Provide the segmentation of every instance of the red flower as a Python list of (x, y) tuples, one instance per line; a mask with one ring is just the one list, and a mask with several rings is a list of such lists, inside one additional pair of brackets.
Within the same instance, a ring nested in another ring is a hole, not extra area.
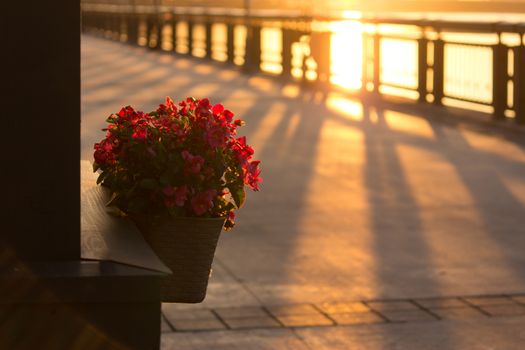
[(233, 119), (234, 115), (231, 111), (227, 110), (224, 110), (223, 114), (225, 118), (230, 124)]
[(248, 162), (251, 158), (254, 153), (253, 149), (249, 146), (246, 143), (246, 137), (242, 136), (244, 137), (237, 138), (234, 142), (232, 146), (233, 151), (236, 153), (238, 161), (242, 164), (244, 164)]
[(215, 104), (217, 105), (213, 106), (212, 110), (213, 114), (218, 116), (219, 115), (224, 111), (224, 108), (222, 104)]
[(217, 194), (217, 190), (208, 190), (198, 194), (192, 198), (191, 202), (192, 208), (195, 214), (199, 216), (205, 214), (209, 209), (213, 208), (213, 199)]
[(197, 155), (195, 156), (190, 153), (186, 150), (185, 150), (181, 152), (182, 157), (185, 162), (185, 172), (188, 174), (199, 174), (204, 163), (204, 158), (202, 157)]
[[(177, 104), (168, 96), (165, 101), (150, 114), (135, 110), (129, 106), (123, 107), (118, 113), (110, 115), (107, 119), (106, 137), (94, 146), (95, 170), (101, 170), (103, 174), (101, 179), (120, 200), (113, 202), (121, 210), (129, 215), (143, 215), (148, 218), (186, 214), (190, 216), (225, 217), (225, 229), (233, 228), (235, 215), (232, 209), (236, 207), (235, 196), (228, 192), (238, 194), (245, 185), (257, 191), (261, 180), (260, 161), (251, 161), (254, 151), (246, 142), (246, 137), (237, 137), (237, 128), (245, 123), (240, 119), (233, 120), (234, 114), (221, 104), (212, 105), (207, 98), (202, 99), (188, 98)], [(130, 199), (139, 197), (148, 203), (140, 212)], [(171, 183), (160, 190), (149, 183), (166, 183)], [(135, 186), (145, 180), (144, 186)]]
[(148, 132), (147, 134), (147, 129), (139, 128), (138, 127), (132, 135), (132, 138), (141, 140), (145, 140), (147, 138)]
[(252, 190), (257, 191), (258, 191), (258, 184), (263, 181), (262, 180), (259, 176), (262, 170), (258, 167), (260, 163), (260, 161), (256, 160), (258, 161), (253, 161), (247, 164), (247, 165), (243, 172), (244, 172), (244, 183), (248, 185)]
[(157, 108), (157, 113), (161, 113), (176, 114), (177, 110), (178, 110), (176, 105), (173, 100), (169, 97), (166, 97), (166, 99), (165, 104), (160, 104), (158, 110)]

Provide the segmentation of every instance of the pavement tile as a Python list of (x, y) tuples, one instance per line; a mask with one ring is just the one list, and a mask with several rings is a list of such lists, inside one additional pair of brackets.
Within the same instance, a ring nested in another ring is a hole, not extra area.
[(223, 319), (228, 325), (231, 329), (243, 329), (266, 328), (277, 328), (281, 326), (276, 320), (268, 316), (264, 317), (259, 317), (239, 318), (235, 318)]
[(525, 296), (513, 296), (512, 299), (517, 302), (525, 305)]
[(161, 333), (171, 332), (173, 331), (172, 329), (167, 322), (163, 316), (161, 314)]
[(173, 323), (173, 321), (180, 320), (196, 320), (215, 319), (216, 317), (211, 310), (195, 310), (187, 311), (167, 310), (163, 309), (163, 313), (169, 321)]
[(395, 322), (405, 322), (420, 321), (424, 321), (437, 320), (434, 316), (425, 311), (421, 309), (417, 309), (415, 310), (384, 310), (380, 311), (380, 314), (390, 321)]
[(452, 308), (461, 307), (465, 307), (469, 305), (461, 300), (457, 298), (437, 298), (435, 299), (419, 299), (415, 300), (416, 303), (425, 308), (430, 309)]
[(260, 307), (253, 306), (255, 307), (243, 307), (221, 308), (215, 308), (214, 311), (222, 318), (247, 318), (268, 317), (268, 314)]
[(472, 307), (455, 307), (453, 308), (449, 308), (433, 309), (432, 312), (439, 316), (442, 319), (464, 319), (482, 317), (488, 317), (477, 309)]
[(170, 321), (176, 331), (200, 331), (219, 330), (223, 330), (227, 328), (222, 322), (217, 319), (201, 319), (199, 320), (180, 320)]
[(293, 327), (314, 326), (323, 326), (334, 325), (333, 321), (321, 314), (306, 314), (304, 315), (282, 315), (277, 317), (280, 322), (286, 327)]
[(309, 304), (297, 304), (293, 305), (279, 305), (267, 306), (266, 308), (269, 312), (275, 316), (286, 316), (309, 315), (320, 315), (320, 312), (316, 308)]
[(479, 306), (482, 310), (488, 313), (492, 316), (502, 316), (525, 315), (525, 306), (517, 304), (507, 304), (505, 305), (489, 305)]
[(469, 297), (463, 298), (463, 299), (472, 304), (477, 306), (494, 305), (515, 304), (513, 300), (508, 297), (500, 296), (489, 297), (491, 296), (487, 297)]
[(378, 311), (389, 310), (420, 310), (419, 307), (412, 303), (408, 301), (373, 301), (369, 302), (366, 302), (367, 305), (374, 310)]
[(330, 314), (348, 313), (352, 313), (356, 312), (358, 313), (365, 312), (369, 312), (370, 308), (361, 302), (341, 302), (339, 303), (324, 303), (317, 305), (323, 312)]
[(375, 313), (371, 312), (353, 312), (349, 313), (343, 313), (331, 314), (330, 317), (339, 325), (365, 324), (374, 323), (381, 323), (386, 321), (382, 317)]

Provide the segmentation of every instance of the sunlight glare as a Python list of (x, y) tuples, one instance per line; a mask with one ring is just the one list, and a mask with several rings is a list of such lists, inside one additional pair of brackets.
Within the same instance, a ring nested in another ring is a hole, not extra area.
[(362, 105), (360, 102), (335, 94), (330, 94), (326, 101), (327, 108), (339, 114), (344, 116), (349, 119), (357, 121), (363, 121), (363, 110)]
[(362, 36), (363, 24), (357, 21), (342, 21), (332, 23), (330, 27), (332, 31), (331, 48), (331, 54), (332, 60), (331, 64), (332, 70), (331, 83), (347, 89), (358, 89), (361, 87), (362, 65)]

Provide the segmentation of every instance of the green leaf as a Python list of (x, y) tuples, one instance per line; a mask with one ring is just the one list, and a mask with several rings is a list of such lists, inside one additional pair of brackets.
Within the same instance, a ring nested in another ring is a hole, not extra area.
[(142, 198), (138, 197), (133, 199), (129, 201), (128, 205), (128, 209), (130, 212), (139, 213), (143, 213), (147, 207), (148, 206), (148, 202)]
[(111, 114), (108, 118), (107, 116), (106, 122), (109, 123), (115, 123), (115, 122), (117, 118), (114, 114)]
[(95, 172), (99, 169), (100, 169), (99, 163), (98, 165), (95, 161), (93, 164), (93, 172)]
[(99, 184), (107, 177), (108, 173), (107, 172), (103, 172), (98, 176), (97, 181), (97, 185)]
[(153, 190), (157, 188), (158, 186), (158, 184), (156, 180), (154, 179), (143, 179), (140, 183), (140, 187), (145, 188), (143, 189)]
[(237, 207), (237, 208), (241, 208), (243, 205), (245, 201), (246, 197), (246, 193), (243, 186), (240, 187), (229, 187), (230, 192), (235, 203)]
[(110, 198), (106, 204), (106, 206), (112, 206), (119, 198), (119, 194), (115, 192), (113, 192)]
[(170, 185), (170, 177), (168, 172), (166, 172), (160, 176), (159, 181), (162, 186), (166, 186)]

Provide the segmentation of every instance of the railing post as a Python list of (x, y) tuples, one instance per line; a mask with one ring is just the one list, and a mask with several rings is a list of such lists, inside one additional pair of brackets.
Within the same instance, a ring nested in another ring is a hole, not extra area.
[(505, 119), (505, 112), (507, 104), (508, 61), (508, 50), (506, 46), (501, 43), (501, 33), (498, 31), (498, 43), (492, 46), (493, 56), (493, 76), (492, 99), (492, 104), (494, 109), (493, 114), (494, 119)]
[(175, 53), (177, 50), (176, 51), (177, 45), (177, 17), (173, 12), (172, 16), (172, 20), (171, 24), (172, 30), (172, 49)]
[(261, 58), (261, 26), (257, 25), (256, 25), (252, 27), (252, 31), (253, 35), (252, 42), (253, 45), (251, 47), (252, 51), (251, 56), (252, 59), (251, 64), (252, 69), (256, 71), (260, 70)]
[[(514, 47), (514, 93), (513, 98), (515, 114), (515, 121), (520, 124), (525, 124), (525, 48), (523, 40), (519, 46)], [(523, 37), (523, 33), (520, 33), (520, 37)]]
[(440, 38), (440, 34), (438, 31), (438, 38), (433, 42), (434, 50), (433, 64), (432, 68), (433, 72), (433, 93), (434, 99), (433, 103), (436, 105), (442, 105), (442, 100), (444, 96), (444, 41)]
[(318, 32), (314, 31), (311, 35), (310, 47), (311, 49), (311, 55), (317, 64), (317, 80), (316, 84), (322, 87), (328, 86), (330, 82), (331, 69), (330, 65), (331, 59), (331, 32)]
[(282, 59), (282, 77), (287, 78), (291, 78), (292, 60), (292, 49), (291, 49), (293, 42), (293, 33), (291, 29), (282, 28), (282, 51), (281, 55)]
[(192, 56), (193, 46), (193, 22), (191, 18), (187, 20), (187, 27), (188, 31), (187, 35), (188, 55)]
[(381, 37), (378, 29), (376, 26), (376, 30), (373, 37), (373, 91), (376, 95), (380, 93), (379, 89), (381, 81)]
[(114, 13), (113, 14), (113, 29), (112, 38), (115, 40), (119, 41), (120, 39), (121, 28), (120, 27), (120, 13), (116, 12)]
[(423, 38), (418, 39), (418, 65), (417, 69), (418, 73), (418, 87), (419, 99), (418, 97), (419, 102), (425, 102), (427, 93), (427, 75), (428, 67), (427, 56), (428, 52), (427, 49), (428, 45), (428, 41), (425, 37), (421, 37)]
[(256, 71), (260, 69), (261, 57), (261, 28), (259, 25), (255, 25), (252, 23), (248, 24), (246, 41), (245, 50), (245, 57), (244, 68), (248, 71)]
[(205, 36), (206, 54), (205, 58), (212, 59), (212, 20), (209, 16), (207, 19), (206, 17), (205, 28)]
[(234, 35), (235, 25), (234, 23), (228, 23), (227, 26), (227, 61), (230, 63), (234, 63), (235, 55), (235, 42), (234, 44), (235, 39)]
[(153, 31), (154, 22), (151, 14), (147, 13), (149, 14), (146, 14), (146, 47), (149, 48), (151, 47), (150, 44)]
[(137, 44), (138, 40), (138, 15), (134, 12), (132, 13), (128, 13), (127, 16), (127, 39), (128, 43), (135, 45)]
[(163, 31), (164, 21), (162, 13), (159, 12), (154, 15), (155, 30), (156, 40), (155, 46), (153, 48), (158, 50), (162, 50), (163, 36)]
[(366, 93), (368, 92), (367, 87), (367, 85), (369, 81), (368, 66), (369, 60), (369, 35), (366, 31), (362, 31), (362, 58), (361, 91), (362, 93)]

